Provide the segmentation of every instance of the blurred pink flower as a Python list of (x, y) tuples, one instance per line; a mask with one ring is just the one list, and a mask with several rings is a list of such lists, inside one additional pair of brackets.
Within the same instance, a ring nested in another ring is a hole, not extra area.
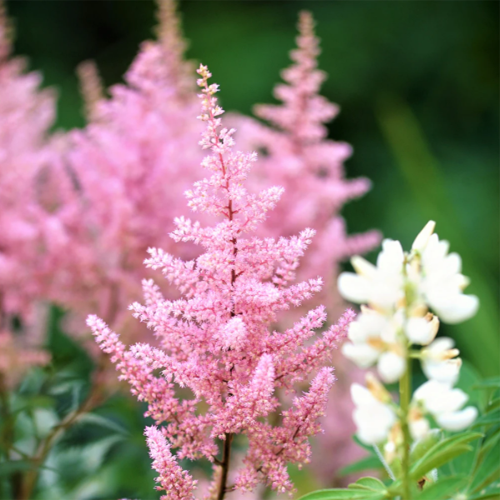
[[(82, 130), (76, 130), (59, 139), (54, 149), (53, 177), (59, 179), (58, 183), (59, 215), (64, 222), (68, 237), (68, 249), (60, 260), (60, 267), (53, 290), (53, 299), (82, 319), (92, 311), (97, 311), (111, 326), (123, 328), (128, 318), (124, 312), (130, 302), (139, 298), (141, 292), (140, 281), (149, 276), (143, 264), (149, 246), (157, 246), (179, 255), (193, 256), (193, 245), (174, 245), (168, 234), (174, 229), (172, 219), (185, 204), (183, 193), (194, 181), (201, 154), (193, 145), (198, 139), (202, 129), (195, 119), (198, 109), (194, 78), (186, 76), (191, 65), (183, 60), (183, 41), (179, 31), (174, 1), (162, 1), (160, 5), (159, 41), (143, 42), (139, 53), (125, 76), (125, 84), (114, 85), (110, 90), (111, 98), (104, 98), (95, 68), (88, 63), (80, 68), (90, 123)], [(84, 330), (83, 322), (76, 327)]]
[(367, 178), (346, 179), (343, 163), (352, 153), (352, 147), (346, 143), (333, 141), (327, 138), (328, 131), (324, 124), (333, 119), (339, 112), (339, 108), (318, 93), (326, 74), (317, 68), (317, 58), (320, 52), (318, 39), (314, 33), (314, 23), (310, 12), (300, 12), (298, 28), (297, 47), (291, 53), (292, 65), (281, 73), (285, 83), (278, 84), (273, 94), (283, 103), (276, 105), (259, 105), (255, 107), (255, 115), (271, 123), (271, 127), (250, 118), (236, 119), (239, 129), (238, 138), (245, 148), (262, 152), (255, 167), (254, 176), (263, 185), (274, 184), (282, 186), (284, 190), (282, 201), (264, 223), (262, 234), (273, 236), (280, 235), (291, 236), (305, 226), (316, 230), (316, 236), (298, 271), (302, 279), (319, 274), (325, 277), (325, 286), (315, 299), (317, 303), (326, 303), (330, 313), (338, 314), (343, 306), (335, 286), (339, 262), (354, 254), (363, 253), (377, 246), (380, 240), (379, 231), (370, 231), (363, 234), (347, 235), (344, 219), (339, 214), (345, 203), (366, 193), (370, 187), (370, 182)]
[[(44, 210), (39, 201), (38, 179), (43, 175), (49, 156), (47, 134), (54, 120), (55, 100), (51, 90), (40, 90), (41, 77), (37, 72), (26, 73), (26, 60), (12, 57), (10, 26), (3, 6), (0, 2), (0, 263), (0, 371), (5, 378), (4, 382), (10, 385), (16, 383), (30, 365), (46, 364), (48, 357), (41, 349), (41, 334), (34, 324), (38, 318), (40, 299), (45, 298), (56, 261), (49, 256), (58, 249), (62, 236), (62, 230), (56, 217)], [(21, 329), (14, 327), (14, 319), (21, 319)]]

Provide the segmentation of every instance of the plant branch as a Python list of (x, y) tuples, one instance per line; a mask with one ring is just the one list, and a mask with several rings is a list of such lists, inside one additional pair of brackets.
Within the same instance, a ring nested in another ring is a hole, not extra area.
[(411, 391), (411, 360), (410, 356), (407, 356), (407, 367), (405, 372), (400, 381), (400, 396), (401, 418), (401, 424), (403, 436), (402, 477), (403, 493), (402, 500), (411, 500), (411, 493), (409, 472), (410, 466), (410, 456), (411, 438), (408, 421)]

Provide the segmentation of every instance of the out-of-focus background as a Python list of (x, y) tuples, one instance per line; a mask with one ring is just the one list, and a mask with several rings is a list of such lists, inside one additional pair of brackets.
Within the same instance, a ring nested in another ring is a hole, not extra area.
[[(367, 176), (374, 182), (371, 193), (343, 209), (350, 233), (378, 227), (385, 236), (401, 240), (406, 248), (427, 219), (437, 220), (437, 232), (462, 256), (464, 272), (473, 281), (468, 291), (479, 295), (482, 307), (474, 319), (444, 331), (456, 338), (465, 358), (485, 376), (499, 373), (499, 132), (498, 128), (499, 4), (491, 1), (407, 2), (291, 1), (180, 1), (185, 36), (190, 41), (188, 57), (208, 65), (222, 89), (221, 99), (224, 109), (250, 114), (253, 104), (272, 102), (272, 90), (282, 68), (289, 64), (288, 52), (294, 45), (297, 12), (307, 7), (317, 20), (317, 32), (322, 41), (321, 67), (328, 75), (322, 94), (341, 106), (341, 114), (330, 126), (330, 137), (352, 143), (355, 155), (345, 164), (349, 177)], [(95, 59), (107, 86), (118, 83), (137, 52), (139, 43), (152, 36), (156, 9), (153, 1), (12, 0), (5, 2), (16, 29), (15, 53), (29, 57), (30, 68), (42, 71), (45, 85), (55, 87), (59, 94), (57, 128), (66, 129), (83, 126), (84, 121), (75, 68), (82, 60)], [(126, 400), (118, 398), (113, 413), (117, 414), (122, 404), (122, 427), (138, 428), (112, 474), (95, 474), (96, 483), (107, 482), (108, 491), (151, 498), (152, 474), (141, 435), (142, 417)], [(51, 344), (54, 351), (65, 348), (76, 355), (81, 351), (60, 333)], [(98, 487), (86, 484), (91, 498), (106, 498)], [(75, 436), (75, 442), (85, 441), (86, 436)], [(78, 481), (70, 475), (64, 481)]]

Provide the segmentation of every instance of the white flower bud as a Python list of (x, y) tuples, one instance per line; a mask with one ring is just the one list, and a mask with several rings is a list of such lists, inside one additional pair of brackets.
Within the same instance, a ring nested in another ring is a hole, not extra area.
[(426, 317), (418, 318), (410, 318), (405, 325), (405, 332), (407, 337), (410, 341), (412, 343), (420, 345), (428, 345), (435, 337), (439, 328), (439, 318), (433, 314), (430, 320)]
[(427, 436), (430, 430), (430, 426), (429, 421), (424, 417), (422, 417), (417, 419), (409, 421), (409, 429), (413, 439), (416, 440), (422, 439)]
[(375, 266), (362, 257), (358, 256), (353, 256), (351, 259), (351, 263), (354, 269), (358, 275), (363, 276), (369, 279), (375, 278), (377, 270)]
[(422, 252), (425, 248), (430, 238), (434, 231), (436, 223), (431, 220), (424, 227), (417, 236), (414, 241), (412, 245), (412, 250), (416, 250)]
[(446, 337), (442, 337), (437, 339), (421, 352), (422, 369), (428, 378), (434, 380), (451, 385), (455, 384), (458, 379), (461, 366), (462, 363), (460, 359), (452, 359), (459, 355), (458, 349), (454, 349), (454, 341), (450, 338)]

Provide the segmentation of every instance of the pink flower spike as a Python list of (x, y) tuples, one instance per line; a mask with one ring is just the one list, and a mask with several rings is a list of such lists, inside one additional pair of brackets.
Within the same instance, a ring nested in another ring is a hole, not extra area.
[(344, 334), (354, 314), (347, 312), (339, 324), (323, 332), (318, 332), (327, 317), (323, 307), (316, 308), (283, 334), (269, 329), (277, 320), (278, 314), (300, 305), (321, 289), (321, 278), (295, 283), (295, 271), (315, 233), (307, 229), (292, 238), (260, 239), (248, 234), (265, 221), (266, 214), (277, 202), (282, 189), (269, 188), (256, 194), (246, 190), (246, 180), (256, 155), (236, 151), (231, 129), (224, 128), (221, 117), (223, 112), (217, 103), (218, 85), (208, 83), (210, 74), (206, 66), (200, 66), (198, 83), (201, 88), (202, 113), (199, 118), (206, 125), (200, 145), (209, 153), (201, 163), (208, 175), (186, 192), (189, 206), (196, 212), (207, 212), (218, 217), (214, 225), (206, 226), (183, 217), (176, 218), (172, 239), (177, 242), (190, 241), (202, 247), (204, 253), (187, 262), (159, 249), (150, 249), (146, 266), (161, 271), (166, 279), (180, 291), (180, 297), (173, 300), (165, 297), (152, 280), (143, 281), (145, 304), (134, 303), (130, 308), (134, 316), (155, 333), (159, 347), (141, 343), (126, 349), (116, 335), (100, 320), (90, 316), (89, 323), (101, 348), (112, 356), (122, 379), (128, 381), (134, 394), (148, 405), (148, 413), (162, 429), (147, 432), (155, 469), (160, 472), (159, 483), (175, 499), (181, 495), (172, 485), (177, 481), (187, 499), (192, 493), (192, 479), (182, 472), (169, 451), (169, 446), (176, 449), (176, 458), (207, 459), (215, 465), (211, 491), (220, 500), (231, 487), (233, 461), (231, 455), (234, 440), (240, 435), (248, 437), (249, 447), (243, 469), (236, 473), (235, 487), (246, 491), (263, 482), (280, 492), (294, 490), (287, 472), (288, 462), (303, 464), (309, 460), (308, 438), (320, 430), (318, 419), (323, 413), (328, 389), (333, 381), (332, 369), (323, 369), (313, 382), (309, 393), (295, 401), (294, 410), (284, 411), (286, 425), (273, 425), (281, 403), (274, 393), (282, 386), (290, 390), (295, 382), (305, 383), (311, 373), (328, 360), (330, 351)]
[(152, 426), (146, 428), (145, 433), (151, 457), (153, 460), (152, 468), (160, 474), (156, 479), (160, 486), (156, 487), (160, 491), (165, 490), (168, 495), (162, 495), (161, 500), (185, 500), (194, 499), (193, 492), (196, 488), (197, 481), (192, 479), (189, 473), (180, 467), (171, 453), (166, 440), (160, 431), (156, 427)]

